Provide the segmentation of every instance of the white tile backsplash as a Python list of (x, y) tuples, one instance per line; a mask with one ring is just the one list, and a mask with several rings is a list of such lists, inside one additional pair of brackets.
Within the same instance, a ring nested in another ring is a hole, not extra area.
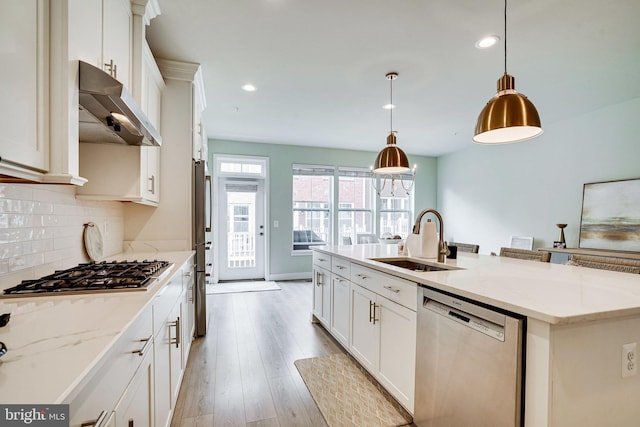
[(23, 280), (37, 278), (51, 273), (55, 270), (73, 267), (79, 263), (89, 261), (83, 246), (83, 225), (88, 222), (96, 223), (102, 233), (105, 256), (121, 253), (123, 248), (124, 222), (124, 209), (122, 203), (82, 200), (75, 199), (76, 187), (68, 185), (0, 184), (0, 290), (13, 286)]

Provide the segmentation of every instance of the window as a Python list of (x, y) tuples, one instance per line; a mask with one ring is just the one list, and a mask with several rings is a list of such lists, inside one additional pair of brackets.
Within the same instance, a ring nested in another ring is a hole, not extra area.
[[(386, 183), (380, 193), (380, 207), (379, 214), (380, 234), (389, 233), (393, 235), (399, 235), (405, 239), (412, 230), (413, 224), (413, 196), (415, 188), (408, 194), (398, 182), (392, 183), (388, 178)], [(410, 182), (411, 175), (402, 176), (405, 182)]]
[(375, 192), (371, 184), (371, 173), (369, 169), (339, 168), (338, 173), (338, 242), (350, 241), (354, 243), (358, 241), (357, 236), (364, 234), (371, 234), (375, 232), (374, 215), (375, 197), (374, 199)]
[(292, 238), (294, 251), (309, 250), (311, 246), (328, 244), (332, 242), (331, 234), (334, 167), (299, 165), (293, 165), (293, 193), (292, 197), (293, 213), (293, 234)]

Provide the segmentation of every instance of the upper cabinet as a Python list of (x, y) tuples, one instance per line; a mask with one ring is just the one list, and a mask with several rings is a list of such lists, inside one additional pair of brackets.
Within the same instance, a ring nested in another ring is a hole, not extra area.
[[(4, 130), (0, 140), (0, 182), (34, 182), (84, 185), (88, 179), (105, 180), (109, 176), (80, 176), (78, 61), (84, 61), (108, 72), (125, 86), (159, 129), (161, 95), (164, 84), (146, 44), (145, 28), (159, 12), (158, 0), (5, 0), (0, 15), (0, 64), (4, 73), (0, 83), (0, 124)], [(159, 156), (156, 149), (150, 157), (139, 148), (139, 156), (151, 159), (140, 164), (158, 163)]]
[[(79, 155), (80, 172), (89, 182), (77, 190), (77, 197), (83, 199), (129, 201), (155, 206), (159, 203), (160, 173), (160, 147), (132, 146), (105, 144), (81, 143)], [(113, 34), (111, 48), (115, 49), (116, 42), (126, 44), (128, 48), (120, 61), (114, 62), (117, 67), (112, 67), (117, 79), (124, 83), (124, 76), (129, 77), (131, 94), (155, 128), (160, 129), (162, 93), (165, 87), (164, 81), (145, 39), (145, 27), (158, 11), (151, 3), (144, 0), (125, 1), (117, 0), (103, 0), (103, 23), (109, 23), (109, 30), (103, 28), (103, 39), (109, 32), (118, 33), (117, 28), (122, 25), (123, 34)], [(117, 56), (111, 55), (105, 65), (110, 72), (111, 60)], [(107, 50), (107, 43), (103, 40), (103, 61)], [(128, 10), (128, 14), (123, 11), (123, 4)], [(121, 64), (127, 64), (126, 70)], [(130, 53), (131, 61), (127, 60)]]
[(75, 32), (78, 36), (71, 40), (77, 53), (78, 59), (82, 60), (104, 70), (119, 81), (126, 87), (130, 87), (132, 32), (133, 25), (132, 10), (129, 0), (72, 0), (73, 5), (69, 10), (69, 21), (74, 27)]
[(49, 170), (48, 129), (48, 57), (49, 51), (47, 42), (49, 15), (49, 2), (45, 0), (11, 0), (2, 2), (2, 13), (0, 13), (0, 67), (2, 74), (0, 85), (0, 124), (2, 131), (0, 138), (0, 180), (3, 175), (28, 180), (38, 180), (39, 176)]
[(193, 92), (194, 90), (193, 98), (194, 102), (193, 111), (193, 158), (196, 160), (207, 160), (208, 154), (208, 140), (205, 127), (203, 123), (203, 119), (202, 115), (206, 107), (206, 99), (204, 91), (204, 85), (201, 68), (199, 68), (194, 77)]

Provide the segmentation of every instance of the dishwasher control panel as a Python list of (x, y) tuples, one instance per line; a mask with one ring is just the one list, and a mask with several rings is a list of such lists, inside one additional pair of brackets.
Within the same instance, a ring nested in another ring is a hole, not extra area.
[(505, 338), (504, 330), (504, 326), (479, 317), (472, 314), (450, 306), (424, 296), (423, 305), (424, 308), (444, 316), (495, 339), (504, 342)]

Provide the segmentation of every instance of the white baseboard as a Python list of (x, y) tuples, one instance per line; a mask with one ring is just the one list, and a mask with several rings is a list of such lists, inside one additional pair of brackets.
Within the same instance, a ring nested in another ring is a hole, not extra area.
[(273, 274), (269, 274), (268, 280), (276, 281), (281, 280), (312, 280), (312, 272), (302, 272), (300, 273), (295, 273)]

